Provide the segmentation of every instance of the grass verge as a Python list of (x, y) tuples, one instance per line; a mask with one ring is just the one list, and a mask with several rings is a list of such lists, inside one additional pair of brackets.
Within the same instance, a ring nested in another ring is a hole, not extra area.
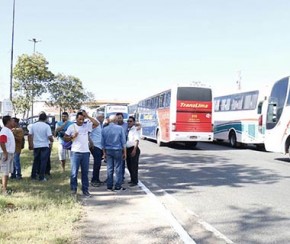
[(54, 143), (51, 158), (51, 162), (52, 168), (51, 173), (51, 177), (48, 181), (44, 182), (35, 181), (30, 179), (33, 157), (32, 152), (25, 148), (22, 152), (21, 157), (22, 174), (23, 180), (13, 180), (9, 179), (8, 183), (8, 187), (12, 192), (9, 196), (0, 195), (0, 243), (72, 243), (76, 236), (74, 228), (74, 223), (80, 219), (81, 215), (81, 203), (77, 202), (70, 194), (69, 181), (69, 165), (67, 165), (67, 171), (63, 173), (58, 160), (57, 153), (57, 143)]

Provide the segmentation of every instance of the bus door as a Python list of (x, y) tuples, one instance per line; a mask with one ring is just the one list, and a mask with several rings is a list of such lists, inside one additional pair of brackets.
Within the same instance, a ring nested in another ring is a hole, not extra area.
[(266, 119), (265, 145), (266, 151), (281, 152), (285, 152), (285, 143), (287, 132), (289, 125), (290, 121), (289, 110), (290, 106), (285, 106), (286, 102), (286, 97), (288, 93), (288, 83), (289, 76), (279, 81), (274, 84), (268, 101), (268, 105)]

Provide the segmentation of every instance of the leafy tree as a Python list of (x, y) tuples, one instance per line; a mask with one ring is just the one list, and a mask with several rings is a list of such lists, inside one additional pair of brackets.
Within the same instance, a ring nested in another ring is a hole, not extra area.
[(26, 97), (22, 95), (16, 95), (18, 96), (14, 96), (12, 101), (13, 105), (13, 108), (15, 112), (15, 115), (20, 114), (22, 114), (24, 119), (25, 115), (29, 116), (28, 115), (30, 108), (30, 104), (26, 102)]
[[(24, 54), (18, 57), (18, 59), (14, 69), (14, 81), (13, 86), (15, 93), (16, 91), (16, 96), (19, 95), (19, 99), (14, 99), (15, 105), (16, 110), (19, 106), (25, 108), (29, 108), (33, 104), (33, 100), (39, 97), (46, 92), (46, 83), (50, 82), (54, 78), (54, 74), (48, 69), (48, 64), (49, 64), (45, 58), (42, 54), (37, 53), (32, 55)], [(21, 102), (21, 104), (18, 103)]]
[(79, 78), (72, 76), (67, 76), (62, 74), (58, 74), (53, 81), (50, 82), (48, 88), (47, 86), (48, 93), (49, 91), (50, 96), (48, 99), (47, 104), (50, 106), (56, 106), (60, 107), (63, 111), (79, 109), (84, 102), (88, 99), (88, 97), (84, 89), (81, 81)]

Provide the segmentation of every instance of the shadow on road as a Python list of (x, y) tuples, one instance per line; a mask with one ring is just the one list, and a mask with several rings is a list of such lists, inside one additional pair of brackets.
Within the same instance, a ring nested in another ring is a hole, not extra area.
[(266, 169), (262, 167), (249, 166), (249, 164), (245, 165), (241, 165), (232, 163), (229, 163), (228, 159), (220, 156), (204, 155), (190, 154), (176, 156), (160, 154), (141, 154), (140, 163), (140, 169), (141, 177), (151, 182), (158, 182), (160, 178), (167, 179), (168, 190), (174, 191), (174, 189), (179, 190), (193, 187), (194, 186), (211, 186), (215, 187), (220, 186), (243, 187), (249, 184), (273, 184), (286, 177), (272, 170)]

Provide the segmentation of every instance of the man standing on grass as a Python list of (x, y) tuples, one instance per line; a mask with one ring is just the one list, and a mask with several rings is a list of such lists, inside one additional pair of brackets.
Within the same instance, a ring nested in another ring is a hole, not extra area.
[[(90, 155), (89, 144), (89, 134), (92, 130), (93, 126), (98, 126), (99, 122), (95, 119), (91, 117), (83, 110), (78, 112), (76, 116), (76, 122), (69, 126), (65, 133), (64, 138), (65, 141), (72, 141), (71, 150), (71, 180), (70, 178), (71, 193), (76, 196), (78, 183), (78, 175), (79, 167), (81, 167), (81, 172), (82, 190), (84, 197), (90, 197), (91, 195), (88, 190), (89, 186), (88, 171), (89, 173), (89, 159)], [(83, 121), (87, 118), (90, 121)]]
[(5, 196), (7, 193), (7, 188), (9, 173), (12, 173), (13, 169), (13, 163), (15, 148), (15, 139), (13, 134), (11, 130), (13, 127), (14, 123), (12, 119), (11, 120), (11, 116), (7, 115), (8, 116), (4, 116), (2, 120), (3, 122), (4, 127), (2, 129), (0, 133), (0, 145), (2, 153), (1, 160), (1, 165), (0, 169), (2, 176), (2, 192)]
[(50, 153), (50, 146), (49, 144), (53, 142), (53, 138), (50, 126), (46, 123), (47, 117), (46, 113), (42, 112), (39, 116), (39, 120), (33, 124), (31, 126), (28, 137), (29, 146), (29, 150), (33, 150), (34, 157), (31, 178), (35, 180), (37, 179), (37, 174), (39, 174), (39, 181), (47, 181), (46, 177), (45, 179), (45, 174)]
[(56, 124), (55, 135), (58, 139), (59, 144), (58, 147), (58, 152), (59, 160), (60, 160), (63, 171), (64, 172), (65, 170), (66, 158), (69, 153), (69, 150), (63, 148), (63, 145), (65, 132), (70, 125), (74, 123), (68, 120), (68, 118), (69, 116), (67, 112), (63, 112), (62, 115), (62, 121), (60, 121)]
[(24, 133), (22, 128), (19, 127), (19, 119), (15, 117), (11, 119), (15, 122), (13, 123), (13, 127), (12, 131), (15, 138), (15, 143), (16, 145), (14, 157), (14, 167), (13, 172), (11, 175), (11, 179), (16, 179), (20, 180), (22, 179), (21, 168), (20, 156), (22, 149), (24, 137)]

